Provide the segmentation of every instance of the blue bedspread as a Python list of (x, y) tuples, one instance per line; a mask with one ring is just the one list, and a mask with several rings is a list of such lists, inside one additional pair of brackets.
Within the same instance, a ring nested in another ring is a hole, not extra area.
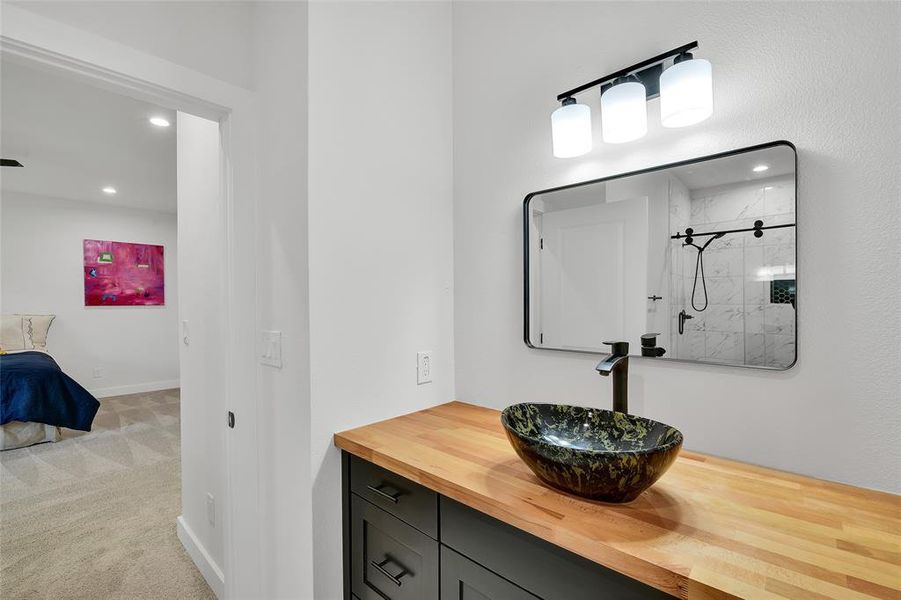
[(13, 421), (36, 422), (90, 432), (92, 422), (100, 404), (89, 392), (62, 371), (53, 358), (43, 352), (24, 352), (14, 354), (0, 355), (0, 389), (3, 395), (0, 404), (0, 425)]

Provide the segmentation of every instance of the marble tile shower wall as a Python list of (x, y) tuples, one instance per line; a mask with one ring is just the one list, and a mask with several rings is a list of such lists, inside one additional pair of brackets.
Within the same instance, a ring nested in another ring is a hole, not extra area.
[[(765, 231), (762, 238), (755, 238), (752, 233), (730, 234), (713, 242), (704, 254), (708, 304), (706, 310), (698, 310), (691, 306), (697, 251), (677, 240), (672, 240), (672, 322), (675, 357), (726, 363), (778, 367), (787, 367), (793, 362), (795, 353), (795, 317), (793, 304), (770, 302), (770, 281), (773, 277), (794, 279), (795, 257), (795, 227)], [(751, 227), (756, 219), (762, 219), (766, 225), (793, 223), (795, 219), (794, 181), (787, 178), (692, 192), (687, 221), (685, 217), (685, 203), (679, 194), (670, 198), (670, 222), (675, 232), (691, 225), (696, 232)], [(685, 333), (679, 337), (677, 330), (678, 312), (684, 308), (693, 318), (685, 323)], [(698, 277), (694, 303), (699, 309), (704, 307), (703, 285)]]

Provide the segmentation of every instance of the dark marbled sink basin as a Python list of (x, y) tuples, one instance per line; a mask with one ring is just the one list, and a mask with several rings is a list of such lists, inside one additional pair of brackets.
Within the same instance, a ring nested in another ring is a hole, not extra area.
[(520, 457), (542, 481), (554, 487), (583, 497), (615, 503), (632, 501), (660, 478), (674, 461), (682, 445), (683, 436), (678, 430), (665, 424), (641, 417), (605, 410), (562, 405), (525, 403), (509, 406), (502, 412), (501, 419), (511, 444)]

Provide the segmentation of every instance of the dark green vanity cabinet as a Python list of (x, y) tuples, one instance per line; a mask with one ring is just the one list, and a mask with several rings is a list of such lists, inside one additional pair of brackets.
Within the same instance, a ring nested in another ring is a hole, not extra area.
[(541, 600), (535, 596), (447, 547), (442, 545), (440, 553), (441, 561), (440, 587), (442, 600)]
[(671, 598), (662, 592), (578, 556), (445, 497), (385, 469), (344, 452), (342, 461), (344, 528), (344, 599), (351, 600), (612, 600)]

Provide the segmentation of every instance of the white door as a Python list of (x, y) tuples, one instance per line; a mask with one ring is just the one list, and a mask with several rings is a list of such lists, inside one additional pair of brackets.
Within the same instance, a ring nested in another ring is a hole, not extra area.
[(647, 246), (648, 240), (648, 198), (644, 196), (625, 200), (572, 209), (546, 212), (542, 215), (541, 286), (541, 323), (544, 347), (594, 351), (603, 350), (602, 341), (628, 341), (637, 345), (646, 325)]

